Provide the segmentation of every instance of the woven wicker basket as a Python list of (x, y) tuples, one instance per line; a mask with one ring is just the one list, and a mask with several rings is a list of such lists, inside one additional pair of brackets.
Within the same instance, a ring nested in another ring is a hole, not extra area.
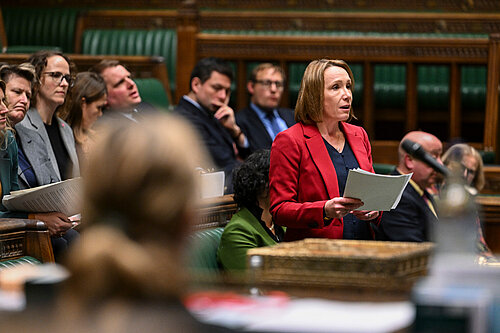
[(319, 239), (307, 239), (301, 241), (282, 243), (275, 246), (252, 249), (248, 251), (247, 258), (249, 262), (248, 267), (252, 267), (250, 261), (256, 262), (254, 256), (258, 256), (258, 268), (253, 264), (252, 274), (257, 284), (264, 285), (268, 284), (309, 287), (350, 287), (382, 290), (408, 291), (417, 278), (426, 274), (428, 259), (433, 243), (386, 242)]

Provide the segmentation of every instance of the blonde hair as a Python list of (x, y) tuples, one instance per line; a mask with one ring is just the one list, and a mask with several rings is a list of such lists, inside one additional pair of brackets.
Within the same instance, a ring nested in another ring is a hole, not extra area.
[(485, 182), (483, 161), (481, 156), (477, 150), (468, 144), (460, 143), (452, 146), (446, 151), (442, 157), (443, 164), (450, 167), (457, 164), (462, 164), (464, 156), (470, 156), (474, 158), (477, 162), (478, 166), (473, 180), (471, 185), (477, 190), (480, 191), (484, 188)]
[(66, 264), (73, 275), (68, 282), (67, 296), (74, 298), (75, 302), (89, 305), (110, 298), (155, 298), (176, 297), (181, 293), (184, 279), (181, 267), (183, 241), (190, 228), (198, 198), (198, 178), (195, 173), (196, 167), (204, 164), (206, 153), (199, 148), (199, 141), (189, 125), (174, 116), (162, 114), (147, 118), (139, 123), (123, 122), (114, 119), (111, 127), (103, 126), (89, 157), (89, 164), (84, 175), (84, 205), (83, 216), (87, 227), (84, 231), (81, 242), (71, 251)]
[(259, 72), (271, 69), (275, 72), (281, 74), (283, 82), (284, 81), (286, 80), (285, 72), (281, 66), (270, 63), (262, 63), (258, 65), (252, 70), (250, 77), (250, 81), (254, 82), (257, 80), (257, 76)]
[[(307, 67), (305, 71), (302, 79), (295, 110), (295, 121), (305, 124), (313, 124), (323, 121), (324, 85), (324, 72), (330, 67), (336, 66), (345, 69), (351, 80), (351, 91), (354, 91), (354, 78), (351, 69), (345, 61), (341, 60), (320, 59), (312, 61)], [(348, 121), (355, 117), (351, 106)]]

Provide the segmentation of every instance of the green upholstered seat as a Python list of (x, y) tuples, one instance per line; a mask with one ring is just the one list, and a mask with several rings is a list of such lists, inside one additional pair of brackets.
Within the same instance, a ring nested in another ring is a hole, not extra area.
[(217, 261), (217, 251), (224, 228), (218, 226), (217, 228), (200, 230), (193, 233), (190, 237), (189, 242), (188, 267), (194, 271), (206, 273), (217, 273), (219, 269)]
[(82, 53), (93, 55), (133, 55), (156, 56), (162, 56), (165, 60), (169, 78), (170, 87), (173, 93), (176, 89), (176, 73), (177, 35), (175, 29), (136, 30), (128, 29), (90, 29), (84, 31), (82, 38)]
[(12, 268), (16, 266), (29, 264), (32, 265), (41, 264), (41, 262), (37, 259), (33, 257), (29, 256), (25, 256), (18, 258), (4, 261), (0, 261), (0, 270)]
[(480, 150), (479, 152), (482, 157), (484, 165), (485, 164), (495, 164), (495, 152), (491, 151), (486, 151)]
[(394, 170), (396, 166), (391, 164), (375, 163), (373, 163), (373, 166), (375, 173), (380, 174), (389, 174)]
[(80, 9), (72, 8), (56, 8), (52, 7), (36, 8), (31, 8), (23, 7), (15, 8), (3, 7), (2, 10), (9, 48), (17, 46), (40, 46), (52, 49), (54, 46), (59, 48), (64, 52), (69, 53), (73, 52), (75, 32), (77, 19)]
[(155, 106), (160, 109), (168, 110), (170, 106), (167, 95), (164, 88), (162, 84), (158, 79), (152, 78), (136, 78), (134, 80), (138, 88), (141, 97), (143, 101), (147, 102)]
[(16, 53), (20, 53), (31, 54), (41, 50), (50, 50), (59, 52), (63, 52), (61, 48), (56, 46), (50, 46), (30, 45), (16, 45), (12, 46), (8, 46), (6, 53), (14, 54)]

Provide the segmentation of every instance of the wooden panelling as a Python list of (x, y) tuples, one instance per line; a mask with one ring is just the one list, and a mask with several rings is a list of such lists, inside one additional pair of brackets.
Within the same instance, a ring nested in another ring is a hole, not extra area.
[(486, 242), (490, 248), (494, 253), (500, 253), (500, 196), (478, 196), (476, 201), (479, 205), (484, 231), (484, 235)]
[[(310, 10), (360, 10), (383, 11), (422, 11), (465, 12), (489, 12), (500, 11), (500, 3), (496, 0), (409, 0), (391, 1), (369, 0), (258, 0), (247, 1), (214, 0), (189, 0), (189, 2), (196, 2), (200, 8), (219, 9), (257, 9)], [(84, 4), (78, 0), (46, 0), (43, 5), (48, 6), (71, 7), (80, 7), (84, 5), (88, 8), (111, 8), (120, 9), (129, 8), (166, 9), (179, 8), (185, 0), (151, 0), (147, 1), (125, 0), (108, 0), (104, 1), (94, 0), (86, 0)], [(36, 0), (2, 0), (2, 6), (28, 6), (33, 7), (40, 6), (40, 2)]]
[(201, 10), (200, 15), (200, 29), (243, 30), (332, 31), (347, 31), (403, 33), (479, 33), (486, 34), (500, 31), (500, 13), (426, 13), (404, 12), (352, 12), (330, 11), (313, 12), (309, 11), (279, 11), (275, 10), (265, 11), (231, 11)]
[(45, 224), (41, 221), (22, 219), (12, 219), (0, 218), (0, 260), (5, 260), (16, 259), (25, 256), (30, 256), (35, 258), (42, 262), (54, 262), (53, 252), (48, 230)]
[(233, 195), (225, 195), (225, 196), (207, 199), (202, 200), (201, 206), (198, 210), (199, 219), (198, 223), (195, 224), (194, 229), (206, 229), (216, 227), (223, 227), (229, 222), (231, 218), (237, 211), (237, 206), (233, 199)]

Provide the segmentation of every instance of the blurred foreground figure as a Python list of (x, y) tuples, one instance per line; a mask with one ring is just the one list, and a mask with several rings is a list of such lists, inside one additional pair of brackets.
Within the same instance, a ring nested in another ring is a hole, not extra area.
[(89, 156), (89, 164), (85, 174), (85, 202), (84, 216), (87, 226), (81, 241), (72, 250), (67, 259), (67, 267), (72, 275), (65, 286), (58, 304), (59, 312), (54, 321), (59, 326), (56, 331), (89, 332), (226, 332), (225, 329), (201, 324), (187, 312), (180, 300), (187, 280), (182, 267), (185, 238), (190, 230), (198, 194), (198, 179), (195, 174), (195, 169), (206, 156), (200, 149), (192, 129), (182, 121), (172, 116), (158, 115), (138, 123), (127, 121), (117, 121), (97, 138), (96, 145)]
[(81, 238), (69, 252), (66, 263), (71, 277), (66, 281), (55, 302), (49, 297), (40, 297), (42, 292), (37, 293), (38, 302), (28, 302), (26, 311), (17, 315), (9, 314), (0, 319), (0, 331), (34, 332), (231, 332), (229, 330), (200, 323), (185, 309), (181, 302), (187, 277), (183, 272), (185, 238), (191, 229), (198, 197), (198, 179), (196, 169), (205, 158), (205, 152), (198, 148), (197, 139), (193, 131), (186, 123), (175, 117), (166, 115), (158, 115), (137, 123), (123, 120), (113, 122), (97, 136), (96, 145), (89, 155), (89, 166), (85, 171), (84, 216), (86, 227)]
[[(443, 156), (443, 162), (450, 170), (453, 174), (463, 177), (467, 189), (469, 193), (475, 196), (483, 189), (485, 183), (484, 170), (482, 158), (476, 149), (466, 144), (460, 143), (450, 147)], [(476, 251), (482, 260), (493, 262), (497, 261), (486, 243), (483, 235), (481, 223), (478, 215), (476, 211), (477, 234), (476, 237)]]

